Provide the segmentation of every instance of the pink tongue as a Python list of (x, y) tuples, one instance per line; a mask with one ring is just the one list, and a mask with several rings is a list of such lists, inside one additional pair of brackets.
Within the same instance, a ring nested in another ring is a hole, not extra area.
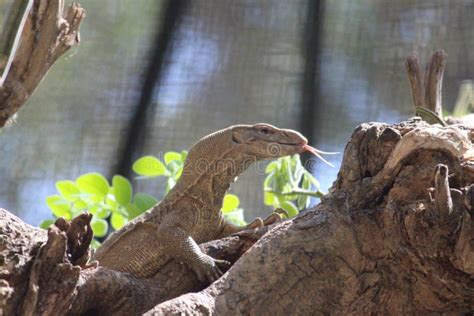
[(337, 153), (329, 152), (325, 152), (317, 149), (307, 144), (303, 145), (303, 147), (305, 150), (310, 152), (327, 164), (332, 167), (334, 167), (334, 165), (329, 162), (320, 155), (323, 154), (339, 154)]

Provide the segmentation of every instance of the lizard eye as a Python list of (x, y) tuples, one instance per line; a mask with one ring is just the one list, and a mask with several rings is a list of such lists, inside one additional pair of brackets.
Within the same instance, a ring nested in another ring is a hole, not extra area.
[(265, 135), (269, 134), (269, 129), (267, 127), (263, 127), (258, 131), (262, 134)]

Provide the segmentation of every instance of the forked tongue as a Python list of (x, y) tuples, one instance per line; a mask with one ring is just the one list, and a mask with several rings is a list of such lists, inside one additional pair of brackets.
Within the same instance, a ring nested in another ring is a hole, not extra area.
[(321, 154), (330, 154), (328, 155), (336, 154), (340, 154), (337, 152), (325, 152), (317, 149), (307, 144), (306, 144), (302, 146), (305, 150), (310, 152), (313, 154), (329, 166), (334, 167), (334, 165), (330, 163), (330, 162), (323, 158)]

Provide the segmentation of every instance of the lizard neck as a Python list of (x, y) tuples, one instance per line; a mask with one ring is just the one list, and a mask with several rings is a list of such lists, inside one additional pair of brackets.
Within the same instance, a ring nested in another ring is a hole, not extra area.
[(187, 195), (199, 201), (209, 209), (213, 211), (219, 211), (222, 206), (222, 201), (232, 182), (256, 160), (255, 158), (244, 158), (232, 149), (220, 152), (211, 159), (190, 161), (185, 164), (182, 175), (173, 189), (174, 192)]

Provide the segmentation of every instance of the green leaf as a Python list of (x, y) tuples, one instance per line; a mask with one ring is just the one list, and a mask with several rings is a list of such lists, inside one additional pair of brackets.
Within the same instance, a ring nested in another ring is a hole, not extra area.
[(236, 195), (232, 194), (226, 194), (223, 201), (222, 210), (223, 213), (227, 213), (231, 211), (236, 209), (238, 207), (240, 203), (239, 199)]
[(274, 194), (271, 192), (266, 192), (265, 190), (264, 195), (264, 204), (266, 205), (273, 206), (277, 206), (278, 202), (278, 200), (276, 198), (275, 194)]
[(48, 229), (50, 225), (54, 224), (55, 220), (51, 219), (46, 219), (48, 220), (43, 220), (40, 224), (39, 226), (44, 229)]
[(286, 184), (288, 184), (287, 174), (287, 170), (286, 165), (284, 162), (284, 160), (282, 160), (281, 169), (279, 169), (275, 175), (275, 191), (280, 192), (284, 192), (284, 188)]
[(98, 218), (102, 218), (103, 219), (107, 218), (110, 214), (112, 212), (110, 208), (106, 207), (100, 207), (99, 209), (98, 207), (96, 214), (95, 214)]
[(278, 163), (279, 165), (278, 161), (273, 161), (269, 163), (266, 167), (265, 172), (266, 174), (270, 173), (276, 169), (278, 168)]
[(74, 208), (71, 208), (70, 215), (71, 213), (70, 217), (73, 218), (77, 217), (77, 216), (82, 212)]
[(286, 173), (286, 181), (289, 186), (292, 187), (296, 184), (293, 175), (293, 171), (291, 165), (291, 157), (285, 157), (285, 158), (282, 163), (282, 166), (284, 166), (284, 169)]
[(310, 190), (311, 188), (311, 182), (310, 180), (306, 175), (303, 179), (302, 184), (302, 188), (305, 190)]
[(114, 211), (118, 208), (118, 204), (117, 203), (114, 199), (107, 197), (105, 201), (108, 208), (109, 208), (113, 211)]
[(297, 215), (299, 212), (297, 208), (292, 202), (286, 201), (282, 203), (281, 202), (280, 207), (287, 211), (290, 218), (291, 218)]
[(264, 190), (271, 189), (272, 189), (272, 185), (274, 181), (275, 176), (275, 172), (271, 172), (273, 173), (268, 174), (265, 179), (264, 182), (263, 187), (264, 185)]
[(139, 211), (143, 212), (149, 209), (155, 205), (158, 201), (157, 199), (152, 196), (148, 194), (139, 192), (140, 193), (136, 193), (133, 200), (133, 204)]
[(78, 200), (74, 202), (73, 207), (78, 211), (82, 211), (87, 209), (88, 208), (88, 204), (84, 201), (82, 200)]
[(66, 219), (71, 219), (71, 203), (68, 201), (57, 195), (52, 195), (54, 196), (48, 196), (46, 199), (46, 203), (52, 212), (56, 217), (63, 217)]
[(181, 168), (177, 170), (175, 175), (174, 178), (176, 181), (179, 179), (182, 174), (183, 170), (183, 167), (181, 167)]
[(126, 210), (128, 214), (128, 219), (131, 220), (140, 215), (145, 211), (141, 211), (138, 207), (133, 204), (129, 204), (128, 206), (127, 204)]
[(64, 180), (66, 181), (57, 181), (56, 184), (56, 188), (63, 198), (68, 199), (66, 200), (72, 201), (77, 200), (80, 193), (79, 189), (74, 182), (69, 180)]
[(111, 213), (110, 208), (104, 207), (105, 206), (101, 203), (97, 203), (97, 204), (90, 205), (87, 210), (89, 212), (95, 215), (94, 216), (94, 217), (101, 218), (107, 218), (110, 214)]
[(297, 200), (298, 210), (303, 210), (307, 207), (309, 200), (308, 196), (303, 195), (299, 195)]
[(175, 161), (171, 161), (168, 165), (167, 163), (167, 169), (170, 171), (171, 175), (171, 176), (175, 176), (176, 172), (178, 172), (181, 167), (182, 169), (182, 165), (181, 161), (173, 160)]
[(315, 187), (315, 188), (317, 192), (320, 188), (320, 184), (318, 180), (310, 173), (306, 171), (304, 177), (308, 179)]
[(107, 233), (108, 228), (108, 224), (106, 220), (102, 219), (98, 219), (96, 218), (91, 222), (91, 226), (93, 230), (95, 238), (96, 237), (104, 237)]
[(97, 202), (105, 198), (109, 191), (109, 184), (107, 180), (106, 180), (104, 176), (98, 173), (88, 173), (83, 175), (82, 175), (76, 179), (76, 185), (81, 191), (92, 195), (93, 200)]
[(187, 157), (188, 153), (188, 152), (184, 150), (182, 151), (181, 152), (181, 161), (184, 163)]
[(176, 152), (172, 151), (168, 152), (166, 152), (164, 156), (165, 163), (168, 165), (169, 164), (173, 161), (181, 161), (182, 158), (181, 153)]
[(167, 192), (173, 188), (176, 183), (176, 181), (173, 177), (169, 177), (171, 178), (168, 178), (167, 183)]
[(298, 168), (300, 169), (296, 169), (294, 175), (294, 182), (296, 185), (300, 183), (301, 183), (302, 179), (304, 175), (304, 170), (301, 169), (303, 168)]
[(132, 186), (129, 180), (124, 177), (119, 175), (115, 175), (112, 180), (112, 186), (113, 188), (116, 201), (121, 205), (124, 206), (128, 205), (131, 202), (132, 198)]
[[(297, 203), (299, 211), (300, 210), (302, 210), (307, 207), (309, 200), (310, 200), (308, 196), (306, 195), (301, 195), (298, 195)], [(310, 180), (305, 177), (304, 177), (302, 181), (302, 187), (304, 190), (308, 190), (311, 188), (311, 184)]]
[(239, 208), (236, 209), (228, 213), (224, 214), (224, 218), (229, 222), (230, 222), (235, 225), (239, 226), (243, 226), (247, 224), (245, 220), (244, 219), (243, 209)]
[(111, 218), (111, 224), (114, 229), (117, 230), (121, 229), (125, 224), (129, 221), (118, 212), (113, 212)]
[(101, 244), (98, 240), (94, 238), (93, 240), (92, 238), (91, 245), (90, 243), (91, 248), (95, 250), (95, 249), (99, 248)]
[(141, 158), (140, 158), (133, 164), (132, 169), (138, 174), (144, 176), (157, 176), (164, 175), (166, 170), (165, 165), (159, 160), (156, 157), (152, 156), (145, 156)]

